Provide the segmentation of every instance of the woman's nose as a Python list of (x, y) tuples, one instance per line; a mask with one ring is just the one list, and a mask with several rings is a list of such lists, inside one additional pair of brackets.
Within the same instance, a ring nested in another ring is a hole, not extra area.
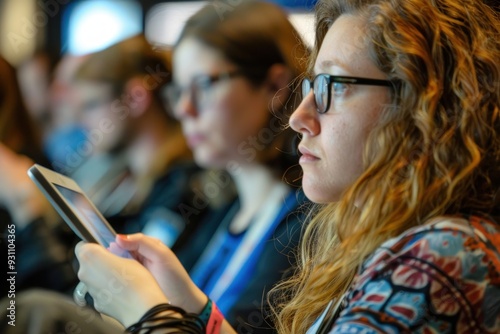
[(195, 117), (197, 114), (197, 109), (196, 104), (193, 97), (193, 93), (189, 90), (184, 90), (178, 93), (181, 95), (178, 98), (178, 100), (173, 107), (173, 112), (175, 117), (180, 120), (186, 117)]
[(291, 116), (290, 121), (290, 125), (293, 130), (303, 135), (316, 136), (320, 131), (320, 126), (318, 118), (319, 115), (316, 110), (316, 106), (314, 100), (314, 95), (312, 89), (304, 98), (300, 105), (296, 109)]

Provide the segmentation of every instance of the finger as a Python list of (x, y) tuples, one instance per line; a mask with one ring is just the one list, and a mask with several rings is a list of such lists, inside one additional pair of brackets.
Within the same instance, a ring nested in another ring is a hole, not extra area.
[(87, 303), (85, 297), (88, 291), (87, 287), (83, 282), (79, 282), (73, 293), (73, 298), (76, 304), (83, 307), (84, 305), (85, 307)]
[(124, 249), (119, 245), (115, 242), (110, 242), (109, 245), (110, 246), (106, 249), (109, 251), (113, 254), (120, 256), (127, 250)]
[(155, 259), (159, 259), (170, 252), (170, 249), (167, 247), (158, 239), (146, 236), (140, 232), (136, 234), (126, 235), (117, 235), (116, 241), (119, 246), (126, 250), (135, 252), (143, 257), (151, 260)]
[(101, 253), (107, 253), (106, 249), (102, 246), (95, 243), (90, 243), (82, 241), (80, 241), (75, 247), (75, 254), (79, 261), (81, 260), (93, 258), (97, 260), (101, 255), (102, 257)]
[(75, 253), (77, 256), (78, 257), (79, 253), (80, 255), (81, 249), (86, 243), (85, 241), (81, 241), (77, 243), (75, 247)]

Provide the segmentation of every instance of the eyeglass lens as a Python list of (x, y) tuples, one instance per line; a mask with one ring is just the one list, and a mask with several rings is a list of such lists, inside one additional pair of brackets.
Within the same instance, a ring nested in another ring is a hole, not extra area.
[(236, 70), (214, 75), (201, 75), (195, 78), (188, 87), (184, 89), (174, 84), (168, 86), (166, 91), (169, 102), (173, 109), (176, 107), (185, 91), (189, 92), (192, 103), (196, 105), (202, 105), (209, 100), (210, 95), (209, 91), (213, 86), (213, 85), (223, 81), (231, 79), (237, 76), (243, 75), (243, 72)]
[(319, 75), (312, 81), (306, 78), (302, 82), (302, 98), (305, 98), (310, 92), (312, 87), (313, 89), (314, 97), (317, 109), (319, 113), (323, 113), (326, 111), (328, 104), (328, 82), (324, 76)]

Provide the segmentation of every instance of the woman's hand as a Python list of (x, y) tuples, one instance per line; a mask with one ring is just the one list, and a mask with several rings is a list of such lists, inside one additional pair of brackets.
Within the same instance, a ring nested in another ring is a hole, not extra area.
[(95, 309), (120, 321), (126, 328), (136, 322), (151, 308), (156, 305), (168, 302), (167, 298), (163, 293), (152, 274), (136, 260), (123, 258), (115, 255), (100, 245), (92, 243), (81, 242), (75, 247), (75, 252), (80, 264), (78, 276), (81, 281), (86, 284), (88, 291), (93, 298)]
[(122, 248), (127, 250), (134, 254), (139, 262), (140, 262), (147, 268), (172, 304), (178, 306), (191, 313), (200, 313), (207, 301), (207, 297), (191, 280), (189, 276), (177, 258), (170, 249), (159, 240), (139, 233), (130, 235), (118, 235), (115, 242)]

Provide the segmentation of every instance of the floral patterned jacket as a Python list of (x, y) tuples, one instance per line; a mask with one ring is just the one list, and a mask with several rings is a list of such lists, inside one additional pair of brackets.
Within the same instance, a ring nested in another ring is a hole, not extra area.
[(465, 218), (443, 218), (437, 222), (414, 228), (397, 237), (386, 242), (366, 261), (353, 282), (341, 305), (342, 310), (329, 332), (334, 333), (500, 333), (500, 226), (489, 220), (473, 216)]

